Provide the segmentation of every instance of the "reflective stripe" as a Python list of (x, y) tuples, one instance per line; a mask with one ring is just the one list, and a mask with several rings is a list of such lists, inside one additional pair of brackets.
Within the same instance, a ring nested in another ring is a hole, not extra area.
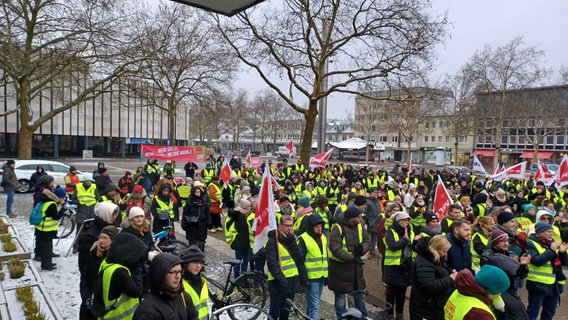
[(58, 212), (60, 208), (57, 203), (53, 201), (46, 201), (42, 209), (42, 221), (39, 225), (35, 226), (35, 229), (45, 232), (56, 231), (58, 230), (58, 221), (46, 216), (46, 211), (50, 205), (55, 205)]
[(481, 309), (492, 315), (494, 320), (496, 318), (491, 308), (486, 304), (480, 300), (474, 297), (470, 296), (466, 296), (459, 293), (458, 290), (455, 290), (449, 298), (444, 307), (444, 316), (446, 320), (460, 320), (464, 319), (467, 314), (470, 310), (474, 308)]
[(165, 210), (169, 212), (169, 215), (171, 219), (174, 219), (175, 217), (173, 207), (173, 201), (170, 199), (169, 203), (167, 204), (163, 201), (157, 196), (154, 197), (154, 198), (161, 210)]
[[(386, 236), (384, 240), (386, 247), (384, 258), (384, 266), (390, 265), (391, 266), (401, 265), (402, 261), (402, 253), (403, 255), (402, 249), (394, 251), (390, 250), (390, 249), (386, 241)], [(386, 231), (389, 232), (389, 231), (393, 234), (394, 242), (398, 242), (400, 239), (399, 235), (391, 228)], [(411, 245), (414, 238), (414, 232), (411, 227), (409, 237)], [(414, 257), (414, 251), (413, 254)]]
[(327, 243), (327, 239), (323, 233), (321, 237), (322, 245), (321, 250), (318, 244), (308, 233), (305, 233), (300, 236), (304, 241), (307, 250), (305, 260), (305, 265), (307, 272), (308, 279), (319, 279), (323, 277), (328, 278), (328, 264)]
[(188, 283), (186, 279), (183, 279), (183, 283), (184, 289), (190, 296), (193, 303), (195, 307), (198, 312), (198, 318), (201, 320), (208, 320), (208, 307), (207, 303), (208, 299), (208, 289), (206, 281), (204, 277), (201, 277), (202, 288), (199, 296), (192, 286)]
[[(348, 250), (346, 243), (345, 237), (344, 237), (341, 225), (340, 225), (336, 223), (335, 225), (338, 227), (340, 234), (342, 238), (342, 250), (349, 253), (349, 254), (353, 254)], [(357, 227), (358, 229), (359, 242), (358, 244), (362, 243), (363, 239), (363, 234), (362, 225), (360, 224), (359, 223)], [(329, 258), (330, 258), (336, 261), (343, 262), (342, 260), (332, 254), (334, 253), (330, 251), (329, 254)]]
[(470, 242), (470, 252), (472, 256), (472, 269), (475, 270), (480, 270), (481, 266), (480, 264), (480, 260), (481, 256), (475, 251), (474, 246), (474, 241), (473, 241), (476, 237), (480, 238), (485, 247), (486, 245), (487, 247), (489, 239), (483, 234), (478, 232), (476, 232), (472, 237), (471, 241)]
[(109, 291), (112, 277), (115, 271), (120, 268), (126, 269), (129, 275), (131, 275), (130, 270), (124, 266), (114, 263), (115, 264), (110, 264), (104, 259), (101, 264), (99, 270), (102, 274), (103, 299), (105, 307), (105, 315), (100, 318), (101, 319), (112, 320), (117, 319), (132, 319), (134, 313), (139, 303), (139, 299), (130, 297), (122, 293), (119, 298), (112, 300), (108, 300)]
[[(277, 243), (280, 260), (280, 267), (284, 276), (287, 278), (290, 278), (299, 274), (295, 262), (291, 256), (286, 248), (281, 244)], [(275, 279), (269, 270), (268, 275), (268, 280), (273, 280)]]
[[(531, 281), (550, 285), (555, 283), (556, 277), (552, 264), (548, 262), (541, 266), (536, 266), (531, 263), (528, 264), (529, 272), (527, 278), (528, 281)], [(538, 251), (539, 255), (545, 253), (547, 249), (542, 246), (539, 242), (529, 239), (529, 240), (534, 246), (537, 251)]]

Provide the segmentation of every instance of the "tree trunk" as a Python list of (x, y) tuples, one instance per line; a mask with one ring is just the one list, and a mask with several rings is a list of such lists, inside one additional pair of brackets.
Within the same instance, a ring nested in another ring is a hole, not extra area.
[[(455, 148), (454, 153), (454, 165), (459, 165), (457, 164), (458, 152), (458, 141), (456, 138), (454, 145)], [(460, 163), (460, 165), (463, 165), (463, 163)]]
[(307, 168), (309, 165), (309, 160), (311, 153), (311, 149), (313, 133), (315, 125), (317, 114), (317, 100), (310, 100), (308, 111), (304, 115), (306, 121), (304, 134), (302, 140), (300, 151), (300, 157)]
[(37, 130), (35, 126), (31, 125), (33, 119), (32, 114), (30, 111), (29, 90), (29, 77), (25, 77), (19, 82), (20, 92), (18, 96), (18, 102), (20, 106), (20, 129), (18, 133), (18, 159), (23, 160), (28, 160), (32, 158), (33, 133)]
[(169, 134), (170, 146), (172, 146), (176, 145), (176, 138), (175, 140), (176, 134), (176, 108), (174, 103), (172, 102), (169, 107)]
[(22, 124), (20, 129), (18, 133), (18, 159), (23, 160), (28, 160), (32, 158), (32, 148), (33, 134), (35, 130), (28, 125), (24, 125)]

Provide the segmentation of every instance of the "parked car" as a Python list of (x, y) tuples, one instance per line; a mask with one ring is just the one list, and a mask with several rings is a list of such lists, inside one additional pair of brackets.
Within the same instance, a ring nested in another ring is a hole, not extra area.
[[(546, 168), (550, 174), (554, 175), (559, 169), (559, 164), (558, 164), (554, 162), (544, 162), (546, 163), (542, 163)], [(534, 174), (538, 171), (538, 163), (532, 163), (530, 168), (530, 172)]]
[[(53, 176), (55, 181), (56, 185), (64, 185), (64, 178), (69, 172), (69, 168), (70, 166), (60, 162), (45, 160), (15, 160), (15, 173), (18, 178), (19, 186), (18, 192), (23, 193), (30, 192), (34, 187), (30, 179), (32, 175), (36, 170), (37, 166), (42, 166), (47, 174)], [(82, 181), (82, 179), (92, 175), (78, 171)], [(2, 170), (0, 168), (0, 175), (2, 174)]]

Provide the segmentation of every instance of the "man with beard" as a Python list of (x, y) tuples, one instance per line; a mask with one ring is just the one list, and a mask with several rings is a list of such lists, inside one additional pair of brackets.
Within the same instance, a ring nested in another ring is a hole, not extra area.
[(305, 268), (301, 263), (301, 258), (298, 250), (297, 239), (293, 231), (293, 220), (291, 216), (287, 215), (282, 215), (277, 229), (269, 232), (266, 247), (266, 261), (268, 268), (268, 287), (270, 295), (270, 308), (269, 313), (272, 318), (276, 320), (281, 319), (288, 319), (289, 311), (287, 310), (285, 300), (288, 299), (294, 300), (295, 293), (300, 289), (300, 273), (305, 274)]
[(150, 265), (150, 292), (139, 305), (134, 314), (134, 319), (143, 320), (175, 319), (184, 320), (198, 320), (198, 313), (190, 295), (184, 291), (182, 284), (182, 276), (183, 270), (181, 265), (182, 260), (178, 257), (169, 253), (162, 253), (154, 258)]
[(415, 199), (412, 205), (409, 209), (409, 214), (411, 217), (411, 223), (416, 234), (420, 233), (422, 228), (427, 224), (424, 218), (424, 213), (428, 210), (427, 205), (424, 200), (424, 196), (420, 194), (416, 194)]

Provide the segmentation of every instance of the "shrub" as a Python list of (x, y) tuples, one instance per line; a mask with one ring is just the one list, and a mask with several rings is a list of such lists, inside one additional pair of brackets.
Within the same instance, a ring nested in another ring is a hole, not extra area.
[(0, 234), (0, 242), (5, 243), (11, 242), (12, 238), (11, 234), (7, 233), (3, 233), (5, 234)]
[(9, 227), (4, 221), (4, 220), (0, 218), (0, 233), (8, 233)]
[(24, 315), (26, 316), (26, 320), (45, 320), (46, 318), (45, 314), (40, 311), (40, 307), (38, 302), (34, 299), (32, 287), (28, 286), (16, 288), (16, 298), (23, 303), (23, 307)]
[(8, 252), (13, 252), (17, 250), (17, 247), (15, 243), (11, 242), (8, 242), (3, 244), (3, 251)]
[(24, 275), (26, 266), (20, 259), (15, 258), (9, 261), (8, 266), (10, 274), (10, 278), (15, 279), (21, 278)]

